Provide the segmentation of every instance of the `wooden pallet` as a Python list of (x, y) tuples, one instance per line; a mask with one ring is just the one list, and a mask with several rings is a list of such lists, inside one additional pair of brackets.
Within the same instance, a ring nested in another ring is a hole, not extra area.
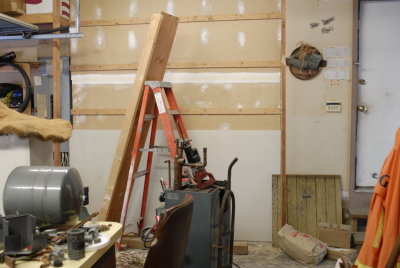
[[(311, 235), (317, 238), (318, 222), (338, 223), (342, 224), (342, 209), (341, 186), (341, 177), (338, 175), (286, 175), (286, 191), (287, 201), (286, 205), (287, 217), (287, 223), (300, 231)], [(272, 204), (273, 221), (272, 228), (272, 235), (273, 245), (276, 245), (276, 236), (281, 226), (281, 206), (280, 175), (273, 175), (272, 182), (273, 197)]]

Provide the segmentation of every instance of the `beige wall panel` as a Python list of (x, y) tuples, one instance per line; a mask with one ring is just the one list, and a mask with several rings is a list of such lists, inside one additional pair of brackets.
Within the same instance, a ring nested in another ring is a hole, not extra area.
[(280, 61), (280, 42), (279, 38), (280, 32), (280, 20), (261, 20), (259, 21), (237, 21), (225, 22), (227, 21), (209, 23), (205, 22), (199, 23), (187, 23), (179, 25), (177, 34), (173, 48), (171, 53), (170, 62), (183, 61), (264, 61)]
[(90, 1), (86, 0), (81, 2), (81, 12), (82, 20), (100, 20), (115, 19), (138, 18), (148, 18), (155, 12), (164, 11), (176, 16), (189, 16), (198, 15), (221, 14), (240, 14), (257, 13), (278, 12), (280, 9), (280, 0), (228, 0), (224, 1), (212, 0), (129, 0), (118, 0), (118, 4), (112, 0), (102, 0)]
[(144, 42), (147, 31), (148, 25), (134, 25), (132, 26), (102, 26), (87, 28), (81, 28), (81, 32), (84, 34), (84, 38), (71, 40), (72, 65), (83, 64), (111, 64), (132, 63), (136, 63), (139, 61), (140, 53), (143, 49)]
[(185, 125), (188, 130), (280, 130), (280, 115), (238, 115), (220, 116), (204, 115), (200, 116), (194, 115), (184, 115), (184, 121)]
[[(169, 62), (224, 61), (280, 61), (280, 20), (258, 20), (256, 21), (228, 21), (189, 23), (179, 24)], [(120, 26), (102, 26), (83, 28), (84, 38), (72, 40), (71, 47), (73, 65), (86, 64), (125, 64), (138, 63), (148, 25), (122, 25)]]
[[(226, 179), (228, 165), (236, 155), (239, 159), (232, 171), (232, 189), (235, 194), (236, 204), (235, 239), (254, 241), (271, 241), (271, 195), (271, 180), (272, 174), (279, 173), (279, 167), (280, 131), (236, 131), (232, 130), (222, 131), (214, 131), (201, 130), (189, 132), (189, 137), (193, 140), (192, 143), (200, 152), (204, 147), (208, 147), (208, 161), (207, 170), (213, 173), (218, 180)], [(120, 130), (74, 130), (70, 142), (71, 151), (70, 156), (70, 164), (78, 170), (85, 186), (89, 186), (91, 193), (90, 203), (87, 208), (91, 211), (98, 211), (103, 198)], [(154, 154), (150, 183), (145, 226), (154, 225), (155, 209), (163, 204), (159, 202), (160, 187), (159, 178), (167, 178), (168, 174), (167, 166), (164, 161), (170, 159), (169, 153), (164, 152)], [(135, 183), (130, 205), (127, 222), (132, 223), (137, 221), (140, 209), (143, 185), (143, 178), (138, 178)], [(160, 145), (167, 145), (161, 132), (157, 132), (155, 144)], [(135, 226), (127, 226), (126, 232), (136, 231)], [(5, 160), (15, 165), (8, 154)], [(145, 169), (145, 156), (142, 163), (140, 170)], [(3, 177), (7, 177), (8, 173), (2, 172)]]
[[(185, 126), (187, 130), (280, 130), (280, 115), (185, 115), (183, 118)], [(123, 118), (123, 116), (115, 115), (108, 115), (88, 116), (82, 115), (84, 116), (74, 116), (73, 121), (73, 128), (76, 130), (114, 130), (121, 129)]]
[[(280, 70), (269, 68), (257, 69), (243, 68), (236, 68), (234, 69), (192, 70), (171, 70), (166, 73), (165, 81), (172, 82), (175, 95), (180, 108), (220, 108), (235, 109), (258, 108), (275, 108), (280, 106)], [(114, 72), (74, 73), (72, 77), (73, 83), (73, 107), (78, 109), (89, 108), (126, 108), (128, 104), (128, 100), (133, 85), (134, 73), (123, 71), (112, 71)]]
[[(351, 106), (350, 100), (351, 92), (351, 81), (342, 80), (333, 82), (324, 79), (324, 69), (315, 79), (304, 81), (298, 80), (288, 72), (286, 81), (287, 85), (287, 174), (340, 174), (342, 178), (343, 196), (347, 197), (348, 185), (349, 146), (348, 139), (350, 132), (349, 125)], [(337, 46), (348, 47), (350, 54), (352, 50), (352, 22), (353, 18), (352, 1), (320, 1), (298, 0), (287, 0), (287, 48), (286, 52), (289, 56), (299, 42), (303, 41), (317, 48), (323, 53), (325, 48)], [(342, 112), (334, 114), (325, 112), (325, 102), (331, 100), (342, 102)], [(320, 19), (327, 19), (332, 17), (335, 19), (325, 27)], [(312, 29), (309, 23), (319, 23), (318, 27)], [(322, 28), (331, 29), (323, 34)], [(346, 59), (351, 63), (351, 55)], [(349, 71), (353, 67), (349, 63)]]

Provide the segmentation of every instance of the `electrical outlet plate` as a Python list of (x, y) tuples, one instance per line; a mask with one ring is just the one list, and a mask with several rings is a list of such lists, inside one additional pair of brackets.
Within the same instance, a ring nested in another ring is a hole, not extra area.
[(341, 102), (333, 101), (327, 101), (325, 104), (325, 111), (328, 112), (334, 112), (338, 113), (341, 112)]

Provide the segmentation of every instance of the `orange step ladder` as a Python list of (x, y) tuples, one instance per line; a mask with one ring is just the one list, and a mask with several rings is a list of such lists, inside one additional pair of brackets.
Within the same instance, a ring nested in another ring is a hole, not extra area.
[[(171, 162), (173, 162), (177, 152), (175, 137), (169, 116), (172, 115), (180, 138), (185, 141), (189, 141), (188, 135), (184, 126), (181, 114), (172, 90), (172, 84), (168, 82), (156, 81), (146, 81), (144, 84), (144, 89), (135, 138), (126, 189), (123, 204), (120, 222), (125, 228), (128, 207), (135, 179), (140, 177), (145, 176), (140, 216), (139, 229), (139, 234), (143, 227), (146, 210), (147, 201), (153, 154), (154, 152), (162, 150), (164, 147), (154, 145), (157, 127), (158, 116), (161, 120), (161, 123), (166, 136), (167, 144), (166, 148), (169, 152), (171, 157)], [(151, 131), (148, 149), (139, 148), (141, 139), (143, 134), (142, 132), (144, 124), (146, 120), (151, 120)], [(138, 166), (138, 153), (144, 151), (148, 151), (146, 169), (141, 171), (134, 173), (135, 166)], [(145, 114), (149, 104), (149, 98), (155, 98), (154, 114)], [(165, 97), (168, 102), (169, 107), (166, 106)]]

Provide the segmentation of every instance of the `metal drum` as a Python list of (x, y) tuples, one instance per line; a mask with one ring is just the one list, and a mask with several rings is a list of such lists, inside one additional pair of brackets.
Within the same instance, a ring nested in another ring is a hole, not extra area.
[(38, 223), (51, 224), (64, 224), (76, 220), (81, 210), (83, 202), (83, 188), (80, 176), (75, 168), (65, 167), (35, 166), (37, 167), (16, 167), (10, 174), (5, 185), (3, 196), (4, 211), (6, 215), (21, 214), (30, 214), (36, 216)]

